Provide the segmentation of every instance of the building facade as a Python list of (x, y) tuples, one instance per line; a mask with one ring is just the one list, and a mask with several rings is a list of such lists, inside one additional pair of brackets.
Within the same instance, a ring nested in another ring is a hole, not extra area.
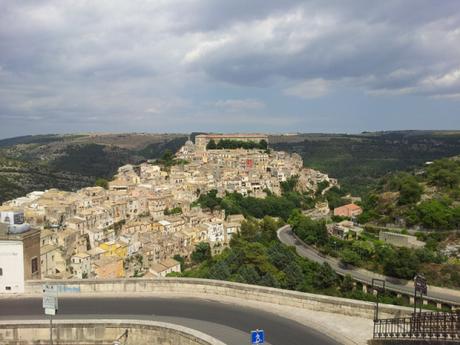
[(265, 140), (268, 144), (268, 136), (264, 134), (200, 134), (195, 137), (195, 146), (198, 151), (202, 151), (206, 150), (206, 147), (210, 140), (214, 140), (216, 143), (221, 140), (234, 140), (259, 143), (260, 141)]
[(8, 233), (6, 224), (0, 224), (0, 293), (19, 293), (24, 292), (24, 281), (32, 279), (40, 279), (40, 230), (36, 229), (29, 230), (23, 233), (15, 234)]

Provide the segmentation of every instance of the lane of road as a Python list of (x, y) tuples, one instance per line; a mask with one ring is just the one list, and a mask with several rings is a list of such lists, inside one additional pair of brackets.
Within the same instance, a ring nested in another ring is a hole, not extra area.
[[(295, 247), (298, 254), (308, 259), (322, 264), (322, 263), (326, 262), (340, 275), (350, 274), (355, 280), (371, 285), (372, 281), (372, 278), (384, 279), (386, 287), (388, 290), (405, 294), (413, 295), (413, 286), (402, 283), (398, 283), (399, 279), (395, 278), (383, 276), (360, 268), (347, 268), (342, 266), (337, 259), (319, 254), (318, 251), (297, 239), (288, 225), (278, 229), (278, 237), (280, 241), (287, 245)], [(428, 288), (428, 297), (449, 303), (460, 305), (460, 294), (450, 293), (446, 289), (443, 291), (439, 291)]]
[[(125, 318), (142, 319), (171, 322), (196, 329), (215, 337), (229, 345), (240, 345), (249, 342), (249, 331), (257, 328), (265, 330), (267, 342), (272, 345), (303, 345), (307, 343), (311, 345), (338, 345), (337, 342), (313, 329), (291, 320), (279, 316), (268, 311), (208, 300), (192, 298), (132, 297), (127, 298), (123, 297), (116, 298), (112, 297), (60, 297), (59, 302), (59, 313), (56, 318), (77, 318), (81, 319), (102, 318), (112, 318), (121, 319)], [(15, 297), (0, 299), (0, 319), (21, 319), (43, 318), (42, 298), (19, 298)]]

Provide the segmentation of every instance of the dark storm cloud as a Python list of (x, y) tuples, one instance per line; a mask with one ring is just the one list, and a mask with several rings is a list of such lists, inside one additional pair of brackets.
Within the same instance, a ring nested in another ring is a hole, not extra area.
[[(198, 49), (192, 59), (194, 68), (200, 67), (214, 78), (228, 82), (242, 85), (264, 83), (270, 78), (279, 77), (295, 80), (321, 78), (331, 80), (349, 79), (350, 83), (374, 90), (387, 90), (437, 95), (458, 93), (460, 82), (456, 75), (460, 68), (460, 4), (456, 1), (446, 1), (441, 3), (416, 1), (387, 1), (378, 3), (365, 1), (351, 3), (342, 1), (329, 6), (313, 2), (293, 7), (286, 12), (268, 16), (264, 19), (238, 24), (224, 30), (206, 43), (202, 43), (202, 52)], [(220, 44), (219, 37), (225, 41)]]
[[(261, 116), (275, 117), (267, 103), (272, 100), (274, 92), (280, 101), (294, 96), (306, 99), (320, 98), (339, 90), (356, 89), (363, 95), (417, 95), (426, 99), (442, 98), (453, 100), (460, 98), (460, 5), (457, 0), (432, 1), (416, 0), (371, 2), (367, 0), (346, 1), (244, 0), (226, 1), (202, 0), (180, 1), (176, 0), (138, 1), (107, 0), (93, 1), (48, 0), (44, 1), (0, 1), (0, 118), (19, 128), (33, 127), (34, 121), (49, 121), (64, 131), (68, 123), (96, 123), (132, 128), (156, 128), (162, 124), (157, 117), (163, 115), (171, 122), (185, 123), (186, 114), (199, 114), (201, 124), (228, 120), (213, 113), (217, 108), (225, 113), (225, 107), (245, 109), (240, 118), (251, 115), (255, 124)], [(300, 102), (296, 108), (286, 109), (284, 117), (296, 122), (303, 108)]]

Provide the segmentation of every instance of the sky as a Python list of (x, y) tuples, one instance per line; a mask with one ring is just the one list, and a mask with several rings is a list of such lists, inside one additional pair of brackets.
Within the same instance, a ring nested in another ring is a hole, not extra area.
[(293, 0), (85, 0), (0, 0), (0, 138), (39, 133), (112, 132), (181, 132), (204, 131), (227, 132), (326, 132), (357, 133), (363, 131), (408, 129), (460, 129), (460, 2), (456, 0), (402, 0), (398, 1), (340, 0), (297, 1)]

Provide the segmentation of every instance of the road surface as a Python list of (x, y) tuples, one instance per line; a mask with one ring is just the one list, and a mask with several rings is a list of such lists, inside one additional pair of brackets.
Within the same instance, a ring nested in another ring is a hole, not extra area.
[[(250, 331), (257, 328), (264, 329), (267, 345), (337, 345), (337, 342), (313, 329), (291, 320), (276, 315), (270, 312), (232, 304), (194, 298), (139, 297), (125, 298), (105, 297), (101, 298), (96, 297), (60, 297), (59, 302), (59, 310), (56, 318), (67, 319), (75, 318), (82, 319), (107, 318), (122, 319), (144, 319), (174, 323), (189, 327), (210, 335), (229, 345), (235, 345), (250, 344)], [(0, 299), (0, 319), (32, 319), (43, 318), (42, 298), (24, 298), (15, 297)]]
[[(341, 275), (350, 274), (354, 280), (371, 285), (372, 283), (372, 278), (384, 279), (386, 287), (388, 290), (404, 294), (413, 295), (414, 289), (412, 284), (407, 284), (407, 281), (400, 280), (396, 278), (384, 276), (364, 269), (352, 267), (348, 268), (340, 264), (338, 259), (320, 254), (317, 250), (299, 240), (294, 234), (290, 226), (286, 225), (278, 230), (278, 237), (280, 241), (287, 245), (295, 247), (298, 254), (303, 257), (316, 262), (321, 263), (327, 262), (337, 273)], [(437, 288), (428, 286), (428, 298), (449, 304), (460, 305), (460, 291), (454, 290)]]

